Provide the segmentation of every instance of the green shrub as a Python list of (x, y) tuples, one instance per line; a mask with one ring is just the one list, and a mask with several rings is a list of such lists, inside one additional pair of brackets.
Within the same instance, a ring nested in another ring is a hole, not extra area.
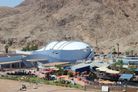
[(73, 73), (72, 72), (68, 72), (69, 77), (73, 77)]
[(77, 84), (76, 85), (70, 84), (72, 83), (64, 80), (58, 80), (60, 81), (56, 80), (57, 81), (51, 81), (47, 80), (32, 76), (23, 76), (25, 77), (21, 76), (17, 76), (9, 75), (11, 76), (6, 76), (0, 77), (2, 79), (7, 79), (12, 80), (23, 81), (33, 83), (38, 83), (43, 82), (45, 84), (51, 85), (62, 86), (66, 87), (77, 88), (82, 89), (82, 86), (81, 86)]
[(22, 51), (28, 51), (37, 50), (38, 49), (38, 45), (34, 44), (27, 44), (26, 46), (22, 48)]

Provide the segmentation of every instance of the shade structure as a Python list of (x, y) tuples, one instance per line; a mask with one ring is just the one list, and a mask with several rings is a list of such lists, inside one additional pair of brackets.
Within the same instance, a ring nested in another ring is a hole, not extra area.
[(122, 80), (126, 80), (128, 81), (135, 75), (131, 74), (121, 74), (120, 78), (118, 79)]
[(72, 66), (71, 69), (71, 70), (75, 72), (79, 72), (90, 71), (90, 64), (80, 63), (80, 64)]
[(97, 68), (96, 70), (108, 73), (113, 74), (118, 74), (120, 72), (118, 71), (109, 69), (106, 67), (99, 67), (101, 68)]
[(114, 70), (109, 69), (105, 72), (113, 74), (118, 74), (119, 72), (120, 71), (116, 71)]
[(1, 57), (0, 60), (0, 64), (10, 64), (14, 63), (21, 62), (23, 57), (22, 55), (18, 55), (20, 56), (15, 56), (5, 57)]
[(93, 67), (108, 67), (110, 64), (109, 63), (100, 61), (100, 62), (95, 60), (95, 61), (92, 62), (90, 66)]
[(6, 64), (10, 64), (22, 62), (23, 61), (20, 60), (16, 61), (12, 61), (4, 62), (0, 62), (0, 66), (1, 65), (4, 64), (2, 65)]
[(101, 68), (97, 68), (96, 70), (106, 72), (107, 70), (107, 68), (105, 67), (99, 67)]
[(89, 45), (83, 42), (73, 41), (56, 41), (49, 43), (47, 46), (39, 50), (39, 51), (44, 50), (51, 50), (49, 49), (58, 50), (78, 50), (83, 49), (87, 47), (89, 47)]

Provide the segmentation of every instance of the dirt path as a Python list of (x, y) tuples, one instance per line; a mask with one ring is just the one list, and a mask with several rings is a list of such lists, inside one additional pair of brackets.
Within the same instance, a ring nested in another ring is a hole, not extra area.
[[(48, 85), (39, 84), (37, 89), (34, 89), (36, 86), (37, 85), (26, 83), (23, 84), (27, 85), (27, 91), (21, 91), (19, 90), (21, 86), (23, 83), (18, 81), (8, 80), (0, 79), (0, 92), (85, 92), (82, 90), (72, 88), (68, 88), (56, 86)], [(87, 92), (91, 92), (93, 91), (84, 91)], [(93, 90), (95, 91), (92, 92), (99, 92), (97, 91)]]

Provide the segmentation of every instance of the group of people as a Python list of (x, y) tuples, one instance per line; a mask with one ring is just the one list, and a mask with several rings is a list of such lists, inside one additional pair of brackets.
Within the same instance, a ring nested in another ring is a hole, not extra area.
[[(26, 84), (23, 83), (20, 88), (19, 90), (22, 91), (27, 91), (28, 88)], [(37, 89), (38, 87), (38, 83), (35, 83), (35, 87), (34, 85), (33, 89)]]

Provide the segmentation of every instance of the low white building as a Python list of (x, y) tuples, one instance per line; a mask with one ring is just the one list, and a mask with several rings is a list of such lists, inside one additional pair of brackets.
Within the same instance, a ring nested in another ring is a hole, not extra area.
[(129, 65), (138, 65), (138, 57), (123, 57), (123, 59), (122, 59), (124, 64)]

